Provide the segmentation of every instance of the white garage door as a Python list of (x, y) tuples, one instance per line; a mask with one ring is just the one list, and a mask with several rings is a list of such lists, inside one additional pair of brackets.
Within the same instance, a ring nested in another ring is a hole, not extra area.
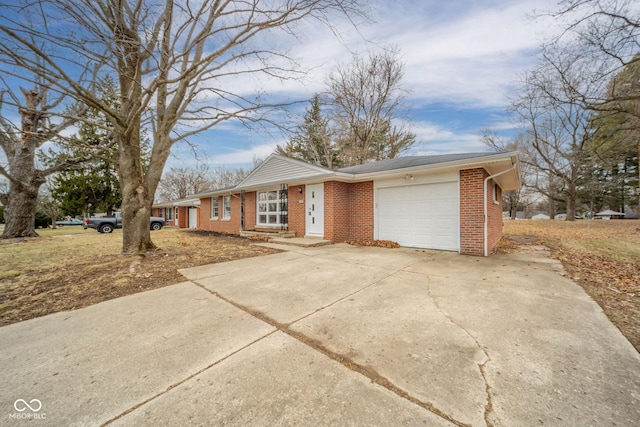
[(459, 205), (458, 182), (445, 182), (447, 183), (424, 184), (408, 186), (385, 188), (378, 188), (377, 193), (377, 221), (378, 239), (395, 241), (402, 246), (411, 247), (459, 251)]

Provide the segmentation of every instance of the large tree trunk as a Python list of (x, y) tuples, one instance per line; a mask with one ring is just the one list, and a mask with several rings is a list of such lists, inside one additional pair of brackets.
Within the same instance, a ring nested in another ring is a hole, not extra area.
[[(35, 167), (35, 146), (30, 139), (29, 128), (25, 128), (26, 137), (18, 143), (12, 156), (8, 159), (11, 176), (9, 183), (9, 190), (4, 212), (5, 227), (1, 238), (32, 237), (38, 236), (34, 229), (37, 198), (40, 186), (45, 182)], [(32, 111), (36, 109), (30, 104)], [(28, 103), (33, 102), (28, 97)]]
[(122, 219), (123, 239), (122, 252), (128, 254), (143, 254), (147, 251), (155, 248), (150, 235), (150, 217), (154, 194), (149, 192), (146, 184), (145, 175), (141, 161), (139, 132), (134, 131), (130, 136), (123, 135), (128, 141), (119, 143), (119, 165), (118, 170), (122, 196)]
[(34, 230), (35, 222), (36, 203), (39, 187), (32, 185), (27, 186), (21, 185), (11, 185), (8, 195), (8, 203), (5, 207), (4, 213), (5, 221), (5, 225), (2, 238), (33, 237), (39, 236)]

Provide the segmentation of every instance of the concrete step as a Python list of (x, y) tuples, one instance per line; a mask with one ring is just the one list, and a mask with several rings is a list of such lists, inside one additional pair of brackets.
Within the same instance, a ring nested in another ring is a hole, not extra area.
[(307, 237), (303, 238), (292, 238), (274, 237), (268, 242), (272, 243), (286, 245), (301, 247), (312, 247), (323, 246), (332, 244), (332, 242), (328, 240), (324, 240), (320, 238), (311, 238)]

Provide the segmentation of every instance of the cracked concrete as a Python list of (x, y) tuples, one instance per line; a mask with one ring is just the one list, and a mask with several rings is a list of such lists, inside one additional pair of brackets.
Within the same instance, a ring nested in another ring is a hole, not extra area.
[(1, 425), (22, 425), (12, 404), (18, 399), (42, 401), (40, 425), (443, 425), (505, 426), (518, 425), (635, 425), (640, 416), (640, 357), (581, 288), (562, 276), (562, 267), (542, 250), (487, 258), (464, 257), (453, 253), (404, 249), (358, 248), (342, 245), (303, 249), (291, 248), (290, 252), (184, 270), (190, 282), (0, 328), (0, 385)]

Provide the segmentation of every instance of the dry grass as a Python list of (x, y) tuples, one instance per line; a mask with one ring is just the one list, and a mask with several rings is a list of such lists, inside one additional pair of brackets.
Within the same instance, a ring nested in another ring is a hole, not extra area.
[(101, 234), (93, 230), (84, 230), (79, 227), (66, 227), (58, 230), (39, 230), (40, 238), (17, 239), (0, 241), (0, 326), (60, 311), (74, 309), (121, 296), (174, 284), (185, 280), (176, 270), (182, 268), (249, 257), (276, 252), (270, 249), (255, 246), (247, 239), (210, 233), (173, 229), (168, 229), (152, 232), (152, 239), (159, 249), (146, 255), (141, 261), (139, 257), (120, 255), (122, 232), (118, 230), (111, 234)]
[(504, 232), (505, 236), (499, 250), (505, 250), (523, 240), (521, 236), (533, 236), (551, 249), (553, 257), (560, 260), (569, 274), (602, 308), (611, 321), (615, 324), (640, 353), (640, 233), (637, 229), (640, 225), (640, 221), (633, 220), (595, 221), (547, 221), (505, 221)]

